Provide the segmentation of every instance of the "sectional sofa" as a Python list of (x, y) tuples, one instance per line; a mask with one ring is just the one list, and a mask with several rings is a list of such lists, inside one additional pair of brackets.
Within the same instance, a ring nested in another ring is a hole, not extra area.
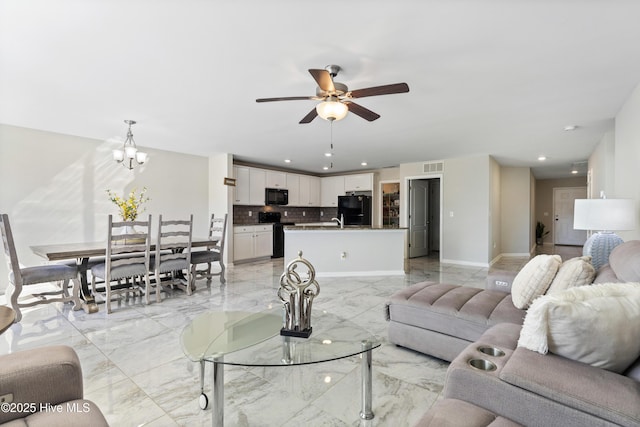
[[(442, 399), (419, 421), (419, 426), (512, 426), (516, 425), (537, 426), (640, 426), (640, 241), (630, 241), (616, 247), (610, 256), (610, 263), (595, 274), (584, 257), (562, 261), (556, 256), (535, 257), (518, 273), (490, 274), (486, 290), (424, 281), (393, 294), (387, 306), (390, 342), (450, 361)], [(548, 283), (531, 287), (532, 282)]]

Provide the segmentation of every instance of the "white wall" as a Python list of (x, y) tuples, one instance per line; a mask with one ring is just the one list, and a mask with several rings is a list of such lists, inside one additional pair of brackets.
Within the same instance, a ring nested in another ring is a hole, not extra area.
[[(616, 117), (615, 128), (615, 148), (613, 169), (614, 173), (614, 194), (606, 197), (629, 198), (636, 200), (636, 218), (638, 218), (638, 211), (640, 207), (640, 165), (640, 84), (632, 93)], [(632, 231), (622, 231), (618, 233), (624, 240), (640, 239), (640, 228)]]
[(605, 134), (588, 159), (588, 169), (591, 182), (588, 186), (588, 198), (600, 198), (600, 193), (603, 191), (607, 197), (614, 197), (614, 168), (606, 165), (613, 165), (615, 158), (615, 132), (612, 131)]
[(528, 255), (531, 247), (531, 201), (532, 197), (531, 190), (531, 173), (530, 168), (520, 167), (502, 167), (501, 172), (501, 248), (502, 254), (517, 255)]
[[(490, 209), (490, 159), (489, 155), (444, 160), (444, 173), (440, 175), (430, 175), (423, 172), (423, 162), (400, 164), (400, 176), (402, 188), (401, 195), (401, 207), (406, 210), (408, 203), (404, 184), (407, 179), (437, 177), (442, 176), (442, 211), (440, 255), (443, 262), (483, 266), (488, 266), (491, 255), (489, 251), (490, 225), (489, 217)], [(406, 227), (406, 211), (401, 217), (401, 226)]]
[[(147, 195), (151, 198), (143, 215), (185, 217), (194, 213), (194, 234), (202, 236), (207, 234), (209, 213), (208, 190), (208, 158), (144, 148), (149, 154), (149, 162), (130, 171), (112, 161), (111, 151), (116, 145), (102, 141), (4, 125), (0, 125), (0, 212), (9, 214), (20, 262), (27, 266), (44, 264), (44, 260), (32, 254), (29, 245), (104, 240), (106, 235), (107, 214), (118, 214), (116, 206), (109, 201), (105, 190), (110, 189), (123, 195), (133, 188), (147, 187)], [(4, 292), (7, 282), (7, 267), (2, 254), (0, 265), (0, 293)]]

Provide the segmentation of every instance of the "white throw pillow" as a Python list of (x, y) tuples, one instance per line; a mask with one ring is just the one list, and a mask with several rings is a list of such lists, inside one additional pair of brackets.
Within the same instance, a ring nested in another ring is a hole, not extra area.
[(538, 255), (529, 261), (514, 278), (511, 291), (513, 305), (520, 309), (526, 309), (537, 296), (544, 295), (556, 274), (562, 262), (560, 255)]
[(576, 257), (562, 263), (556, 275), (550, 285), (547, 294), (549, 294), (564, 290), (573, 287), (592, 284), (596, 272), (591, 262), (591, 256), (584, 256), (582, 257)]
[(551, 352), (567, 358), (616, 372), (621, 373), (637, 359), (640, 354), (640, 283), (606, 283), (571, 288), (557, 293), (543, 296), (535, 300), (526, 314), (517, 346), (544, 354)]

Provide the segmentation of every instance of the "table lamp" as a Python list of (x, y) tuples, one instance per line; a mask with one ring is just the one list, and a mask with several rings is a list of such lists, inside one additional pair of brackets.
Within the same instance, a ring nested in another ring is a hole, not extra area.
[(576, 199), (574, 207), (574, 230), (590, 230), (595, 231), (584, 244), (583, 255), (591, 255), (592, 263), (596, 270), (608, 263), (609, 255), (613, 248), (624, 241), (613, 231), (632, 230), (636, 228), (636, 222), (635, 201), (631, 199)]

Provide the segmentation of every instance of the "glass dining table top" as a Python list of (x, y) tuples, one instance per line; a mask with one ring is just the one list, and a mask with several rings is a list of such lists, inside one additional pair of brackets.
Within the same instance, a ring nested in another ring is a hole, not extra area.
[(323, 311), (313, 312), (311, 319), (312, 333), (309, 338), (301, 338), (279, 335), (283, 324), (283, 312), (282, 307), (261, 312), (229, 311), (211, 311), (199, 315), (183, 329), (181, 336), (181, 345), (186, 356), (193, 361), (203, 360), (232, 365), (251, 366), (281, 366), (310, 364), (330, 361), (356, 355), (380, 346), (381, 339), (352, 322)]

